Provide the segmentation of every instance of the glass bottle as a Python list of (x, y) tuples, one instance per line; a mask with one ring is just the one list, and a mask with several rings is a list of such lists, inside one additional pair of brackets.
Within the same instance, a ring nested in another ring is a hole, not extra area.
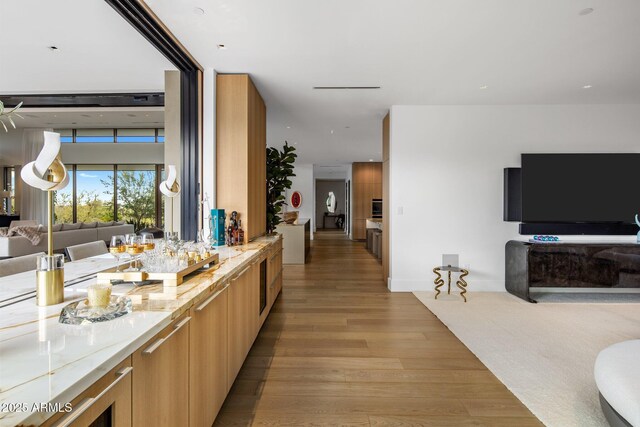
[(243, 245), (245, 242), (245, 238), (244, 231), (242, 228), (242, 224), (240, 219), (238, 222), (238, 229), (237, 233), (238, 237), (238, 243), (239, 245)]

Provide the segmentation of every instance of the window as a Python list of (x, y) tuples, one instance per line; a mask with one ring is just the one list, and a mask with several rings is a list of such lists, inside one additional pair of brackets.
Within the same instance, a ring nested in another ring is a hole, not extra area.
[(66, 165), (69, 178), (69, 183), (64, 189), (56, 191), (54, 194), (54, 223), (70, 223), (74, 222), (73, 183), (74, 179), (73, 166), (69, 165)]
[(117, 136), (116, 143), (156, 143), (156, 129), (117, 129)]
[(118, 165), (117, 170), (116, 188), (117, 214), (118, 220), (124, 220), (134, 225), (136, 230), (156, 225), (156, 199), (157, 195), (156, 186), (156, 167), (153, 165)]
[(76, 129), (75, 142), (78, 143), (112, 143), (115, 141), (114, 136), (114, 129)]
[(152, 128), (146, 129), (133, 128), (133, 129), (59, 129), (54, 131), (61, 134), (61, 143), (164, 143), (165, 139), (164, 134), (164, 129), (156, 129)]
[(16, 185), (15, 167), (11, 166), (4, 168), (4, 189), (10, 193), (10, 197), (0, 200), (2, 211), (9, 213), (15, 213), (17, 209), (15, 202), (15, 183)]
[(64, 129), (62, 130), (56, 130), (54, 131), (60, 134), (61, 143), (73, 143), (73, 130), (69, 129)]
[(56, 223), (85, 222), (123, 220), (134, 225), (136, 231), (149, 226), (162, 226), (164, 211), (163, 201), (158, 188), (159, 178), (163, 173), (163, 165), (66, 165), (70, 179), (69, 185), (62, 190), (55, 192), (55, 200), (54, 219)]
[(76, 181), (75, 194), (76, 220), (80, 222), (89, 222), (100, 221), (105, 222), (114, 220), (114, 167), (111, 165), (77, 165), (75, 173), (75, 183)]

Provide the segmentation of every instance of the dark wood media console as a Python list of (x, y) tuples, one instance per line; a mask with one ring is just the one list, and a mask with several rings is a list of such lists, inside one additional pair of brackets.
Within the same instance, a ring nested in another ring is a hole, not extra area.
[(601, 289), (612, 288), (640, 288), (640, 244), (621, 243), (536, 243), (511, 240), (505, 246), (506, 263), (505, 280), (506, 291), (529, 302), (536, 302), (530, 295), (530, 288), (596, 288)]

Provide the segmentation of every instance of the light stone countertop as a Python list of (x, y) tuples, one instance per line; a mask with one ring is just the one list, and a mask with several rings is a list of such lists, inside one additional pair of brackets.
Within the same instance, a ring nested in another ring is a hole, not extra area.
[[(229, 280), (281, 237), (268, 235), (241, 247), (219, 247), (220, 266), (190, 277), (172, 293), (161, 284), (138, 287), (129, 284), (113, 286), (113, 294), (131, 296), (133, 304), (133, 312), (122, 317), (108, 322), (86, 325), (67, 325), (58, 323), (58, 316), (63, 307), (73, 301), (86, 297), (86, 288), (95, 282), (94, 278), (65, 288), (65, 303), (53, 306), (37, 307), (33, 298), (0, 308), (0, 410), (0, 426), (12, 426), (18, 424), (40, 424), (53, 414), (31, 411), (32, 404), (69, 402), (167, 326), (176, 318), (207, 296), (215, 288), (222, 290), (229, 284)], [(34, 271), (0, 278), (0, 301), (20, 300), (16, 297), (35, 288)], [(71, 279), (112, 267), (115, 263), (113, 257), (109, 255), (65, 264), (65, 280)], [(27, 405), (25, 412), (6, 412), (7, 404)]]

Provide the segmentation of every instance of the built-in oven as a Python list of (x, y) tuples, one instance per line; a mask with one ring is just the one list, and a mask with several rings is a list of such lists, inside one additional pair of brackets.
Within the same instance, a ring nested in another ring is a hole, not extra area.
[(372, 199), (371, 206), (371, 217), (374, 218), (382, 218), (383, 216), (383, 200), (381, 199)]

